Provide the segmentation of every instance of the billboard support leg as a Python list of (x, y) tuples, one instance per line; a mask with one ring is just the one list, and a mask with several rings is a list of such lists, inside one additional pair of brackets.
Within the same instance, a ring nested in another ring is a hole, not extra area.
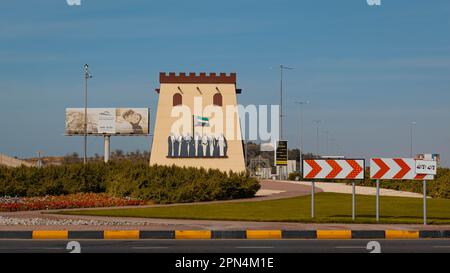
[(107, 163), (109, 162), (110, 154), (110, 135), (105, 135), (104, 138), (104, 162)]
[(314, 219), (315, 217), (315, 183), (316, 182), (312, 181), (312, 185), (311, 200), (311, 218)]
[(352, 182), (352, 220), (355, 221), (356, 211), (356, 195), (355, 182)]
[(424, 225), (427, 225), (427, 185), (426, 180), (423, 180), (423, 215)]
[(377, 224), (379, 222), (380, 210), (380, 206), (379, 202), (380, 196), (380, 182), (378, 178), (376, 181), (376, 220)]

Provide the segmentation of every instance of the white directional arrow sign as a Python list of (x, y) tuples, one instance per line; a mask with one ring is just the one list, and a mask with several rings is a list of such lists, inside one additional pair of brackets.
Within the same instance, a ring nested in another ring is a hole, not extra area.
[(312, 159), (308, 160), (303, 160), (303, 177), (306, 179), (350, 179), (348, 180), (357, 179), (364, 179), (364, 160), (360, 159)]
[(411, 158), (372, 158), (370, 162), (370, 171), (371, 179), (401, 180), (434, 180), (434, 175), (420, 174), (416, 173), (416, 160)]

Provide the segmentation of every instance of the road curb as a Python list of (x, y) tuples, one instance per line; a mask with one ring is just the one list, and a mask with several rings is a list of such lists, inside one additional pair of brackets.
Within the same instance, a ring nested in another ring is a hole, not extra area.
[(32, 231), (32, 239), (45, 239), (43, 240), (50, 239), (62, 239), (60, 240), (68, 239), (68, 231), (61, 230), (53, 231), (40, 230), (38, 231)]
[(0, 239), (9, 239), (24, 240), (28, 239), (39, 240), (73, 240), (94, 239), (117, 240), (161, 239), (203, 239), (207, 240), (236, 239), (247, 239), (252, 240), (263, 239), (267, 240), (290, 239), (369, 239), (450, 239), (450, 230), (423, 230), (419, 231), (401, 230), (172, 230), (162, 231), (158, 230), (154, 231), (126, 230), (83, 231), (52, 230), (37, 230), (33, 231), (0, 231)]
[(385, 233), (385, 238), (388, 239), (419, 239), (420, 237), (420, 232), (418, 231), (399, 230), (398, 230), (386, 230)]
[(352, 237), (352, 231), (350, 230), (317, 230), (317, 239), (351, 239)]
[(104, 233), (104, 239), (121, 240), (126, 239), (131, 240), (135, 240), (140, 239), (140, 231), (138, 230), (105, 230)]
[(249, 239), (282, 239), (282, 231), (280, 230), (247, 230), (246, 233), (246, 238)]
[(176, 230), (175, 233), (175, 239), (212, 239), (212, 231), (208, 230)]

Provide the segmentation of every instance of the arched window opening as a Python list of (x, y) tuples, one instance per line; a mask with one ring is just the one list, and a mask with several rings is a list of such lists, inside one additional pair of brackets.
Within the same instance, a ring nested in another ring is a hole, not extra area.
[(222, 100), (222, 95), (220, 93), (216, 93), (213, 97), (213, 105), (217, 106), (221, 106), (223, 105)]
[(175, 106), (179, 106), (182, 105), (182, 95), (178, 93), (177, 93), (173, 95), (173, 104), (174, 108)]

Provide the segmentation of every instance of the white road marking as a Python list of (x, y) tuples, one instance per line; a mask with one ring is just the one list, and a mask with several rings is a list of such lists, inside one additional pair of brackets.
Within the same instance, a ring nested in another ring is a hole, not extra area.
[(338, 246), (334, 248), (341, 249), (366, 249), (366, 247), (352, 246)]
[(67, 250), (64, 248), (59, 248), (43, 247), (29, 247), (24, 249), (37, 250)]
[(166, 249), (169, 247), (131, 247), (134, 249)]
[(248, 249), (270, 249), (275, 247), (267, 246), (239, 246), (235, 248)]

